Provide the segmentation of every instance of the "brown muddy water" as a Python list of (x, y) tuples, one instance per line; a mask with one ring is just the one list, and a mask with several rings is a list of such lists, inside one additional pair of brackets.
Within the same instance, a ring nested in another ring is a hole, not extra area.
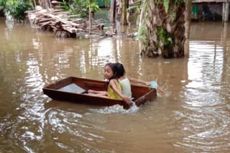
[[(2, 19), (0, 23), (0, 122), (0, 153), (49, 153), (53, 152), (58, 153), (173, 153), (229, 153), (230, 148), (230, 28), (228, 24), (214, 23), (194, 23), (191, 28), (190, 53), (188, 58), (174, 59), (151, 59), (140, 57), (138, 43), (128, 38), (84, 39), (80, 40), (72, 39), (55, 39), (52, 33), (40, 32), (27, 25), (16, 24), (13, 26)], [(128, 111), (123, 110), (120, 106), (100, 107), (56, 101), (50, 99), (42, 93), (43, 86), (65, 77), (72, 76), (85, 77), (95, 79), (103, 79), (103, 65), (109, 61), (118, 61), (124, 63), (128, 76), (146, 80), (158, 79), (159, 84), (163, 87), (165, 94), (159, 95), (157, 99), (138, 108), (134, 108)]]

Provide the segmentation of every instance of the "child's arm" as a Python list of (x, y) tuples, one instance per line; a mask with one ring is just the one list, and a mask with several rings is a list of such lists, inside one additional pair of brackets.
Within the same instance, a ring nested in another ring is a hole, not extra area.
[(114, 80), (110, 80), (110, 85), (115, 92), (128, 104), (131, 104), (132, 103), (130, 98), (122, 94), (120, 90), (117, 88), (118, 82), (117, 81), (113, 79)]
[(89, 88), (88, 93), (93, 94), (95, 94), (107, 96), (107, 91), (99, 91), (90, 89)]

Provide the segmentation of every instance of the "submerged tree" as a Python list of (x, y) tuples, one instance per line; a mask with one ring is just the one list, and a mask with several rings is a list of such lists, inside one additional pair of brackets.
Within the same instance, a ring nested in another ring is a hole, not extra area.
[(186, 39), (185, 36), (185, 13), (186, 9), (184, 0), (144, 0), (142, 3), (142, 8), (140, 16), (139, 29), (138, 34), (139, 32), (139, 39), (141, 43), (141, 54), (146, 56), (153, 57), (161, 55), (166, 58), (179, 57), (184, 57), (184, 44)]

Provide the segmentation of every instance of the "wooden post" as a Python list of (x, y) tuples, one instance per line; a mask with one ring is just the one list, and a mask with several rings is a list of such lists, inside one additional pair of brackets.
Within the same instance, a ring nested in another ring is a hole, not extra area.
[(89, 36), (91, 34), (92, 24), (92, 11), (90, 6), (89, 8)]
[[(227, 58), (224, 57), (228, 57), (229, 54), (227, 53), (229, 53), (227, 47), (227, 35), (228, 31), (227, 33), (228, 29), (228, 23), (226, 22), (224, 22), (224, 25), (222, 35), (222, 41), (223, 45), (222, 43), (223, 47), (224, 54), (223, 59), (224, 63), (225, 63), (228, 61)], [(228, 64), (224, 64), (226, 65)]]
[(228, 22), (229, 14), (229, 2), (225, 1), (227, 2), (223, 2), (222, 16), (223, 23), (224, 22)]
[(225, 22), (223, 24), (223, 29), (221, 37), (222, 47), (223, 45), (226, 50), (227, 38), (227, 32), (228, 34), (227, 30), (228, 31), (227, 27), (228, 29), (228, 24), (229, 23)]

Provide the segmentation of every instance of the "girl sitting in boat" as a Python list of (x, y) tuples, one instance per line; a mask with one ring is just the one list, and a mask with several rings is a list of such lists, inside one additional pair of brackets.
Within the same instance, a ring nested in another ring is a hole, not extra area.
[(104, 77), (109, 81), (109, 85), (108, 86), (107, 91), (100, 91), (92, 90), (88, 90), (88, 94), (91, 95), (99, 96), (103, 97), (107, 97), (113, 99), (119, 100), (123, 100), (129, 105), (131, 105), (132, 104), (131, 99), (127, 96), (123, 94), (122, 93), (121, 85), (119, 81), (118, 82), (119, 75), (117, 74), (121, 73), (117, 71), (117, 68), (115, 63), (107, 63), (104, 68)]

